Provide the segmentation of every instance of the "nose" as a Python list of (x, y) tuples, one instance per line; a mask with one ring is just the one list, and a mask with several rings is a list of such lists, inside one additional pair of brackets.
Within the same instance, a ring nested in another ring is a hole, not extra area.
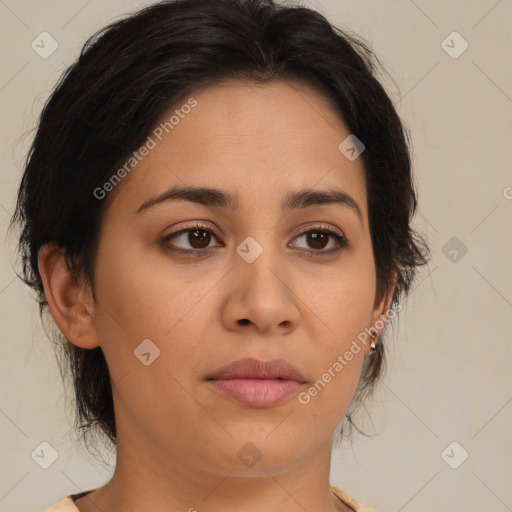
[(294, 289), (290, 269), (286, 270), (283, 262), (279, 261), (279, 255), (271, 255), (269, 251), (264, 251), (254, 262), (248, 263), (241, 258), (235, 259), (235, 267), (230, 273), (230, 285), (222, 313), (224, 323), (230, 330), (246, 330), (251, 329), (263, 334), (277, 333), (284, 334), (294, 330), (298, 324), (300, 313), (297, 305), (298, 297)]

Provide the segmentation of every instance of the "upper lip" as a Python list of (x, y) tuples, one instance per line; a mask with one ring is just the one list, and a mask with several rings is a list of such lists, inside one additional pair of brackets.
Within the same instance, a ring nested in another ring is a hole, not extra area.
[(304, 384), (307, 380), (297, 368), (282, 359), (275, 359), (264, 361), (252, 358), (245, 358), (231, 363), (223, 367), (210, 377), (209, 380), (232, 379), (274, 379), (278, 378), (297, 381)]

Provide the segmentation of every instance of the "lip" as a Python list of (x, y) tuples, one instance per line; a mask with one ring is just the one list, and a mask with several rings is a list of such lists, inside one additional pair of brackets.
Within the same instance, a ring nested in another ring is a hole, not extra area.
[(271, 407), (280, 403), (296, 393), (306, 382), (305, 378), (297, 368), (282, 359), (274, 359), (267, 361), (263, 361), (252, 358), (247, 358), (230, 363), (208, 378), (208, 384), (214, 389), (247, 406), (259, 408)]

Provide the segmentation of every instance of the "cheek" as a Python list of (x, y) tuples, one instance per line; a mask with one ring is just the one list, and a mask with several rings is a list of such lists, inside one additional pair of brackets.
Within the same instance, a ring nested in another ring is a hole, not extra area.
[(194, 298), (182, 289), (178, 294), (179, 284), (179, 270), (168, 265), (163, 265), (164, 258), (156, 258), (152, 255), (156, 252), (154, 247), (149, 250), (136, 240), (133, 234), (116, 231), (107, 227), (103, 235), (103, 243), (99, 249), (95, 276), (97, 294), (100, 304), (107, 308), (111, 316), (110, 320), (135, 338), (143, 338), (159, 337), (171, 328), (175, 319), (185, 314), (188, 302)]
[(368, 250), (359, 250), (347, 255), (338, 266), (328, 273), (303, 275), (302, 280), (303, 295), (307, 290), (306, 301), (308, 306), (317, 316), (317, 322), (323, 325), (326, 336), (323, 345), (328, 352), (343, 350), (344, 346), (352, 341), (366, 327), (370, 325), (375, 301), (376, 279), (372, 255), (370, 247)]
[(332, 410), (332, 421), (335, 421), (340, 413), (344, 414), (354, 395), (360, 376), (366, 346), (363, 338), (359, 337), (370, 324), (374, 305), (376, 280), (371, 252), (365, 251), (346, 259), (346, 264), (342, 266), (308, 296), (308, 305), (318, 315), (314, 322), (318, 327), (310, 333), (311, 339), (317, 340), (315, 354), (315, 381), (299, 402), (305, 405), (311, 406), (311, 411), (320, 411)]
[(370, 266), (362, 264), (347, 268), (347, 273), (340, 272), (340, 278), (329, 282), (323, 289), (322, 293), (316, 293), (310, 298), (317, 303), (311, 310), (319, 311), (318, 318), (314, 322), (317, 327), (311, 330), (311, 339), (316, 340), (314, 354), (310, 361), (314, 364), (314, 376), (309, 385), (297, 398), (299, 403), (311, 416), (312, 420), (318, 427), (328, 425), (334, 429), (349, 407), (357, 388), (365, 355), (365, 345), (358, 336), (369, 326), (374, 299), (375, 280)]
[[(187, 266), (174, 265), (156, 251), (142, 250), (133, 242), (124, 244), (117, 238), (104, 236), (109, 241), (100, 248), (95, 276), (98, 311), (96, 318), (96, 326), (105, 353), (115, 357), (106, 357), (113, 367), (112, 371), (124, 372), (136, 362), (133, 352), (143, 340), (150, 339), (162, 353), (159, 363), (165, 362), (166, 367), (173, 371), (179, 366), (179, 361), (199, 352), (198, 341), (204, 338), (205, 325), (210, 319), (205, 316), (206, 309), (215, 307), (207, 293), (220, 278), (210, 273), (206, 275)], [(172, 343), (172, 357), (168, 358), (166, 353)], [(119, 251), (116, 247), (126, 247), (125, 251)]]
[[(187, 285), (183, 273), (169, 265), (166, 269), (148, 257), (140, 259), (136, 253), (129, 250), (122, 253), (106, 245), (99, 256), (96, 271), (98, 310), (96, 325), (116, 394), (123, 405), (119, 410), (119, 414), (130, 414), (134, 417), (158, 417), (161, 425), (174, 425), (176, 429), (190, 430), (192, 426), (185, 415), (176, 420), (175, 410), (186, 410), (190, 408), (190, 396), (184, 391), (197, 368), (201, 367), (199, 342), (204, 336), (204, 321), (199, 314), (201, 308), (196, 307), (205, 293), (203, 287), (209, 288), (214, 285), (196, 278), (193, 285)], [(144, 365), (144, 353), (149, 353), (150, 365)]]

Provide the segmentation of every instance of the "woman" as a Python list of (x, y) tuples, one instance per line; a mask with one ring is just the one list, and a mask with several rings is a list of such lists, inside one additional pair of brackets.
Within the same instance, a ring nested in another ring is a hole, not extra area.
[(416, 205), (406, 133), (389, 97), (374, 76), (376, 57), (362, 42), (335, 29), (319, 14), (306, 8), (277, 6), (270, 0), (182, 0), (157, 3), (105, 28), (88, 41), (78, 61), (66, 71), (44, 109), (22, 179), (14, 219), (21, 227), (20, 245), (26, 282), (37, 291), (42, 311), (48, 311), (61, 332), (60, 346), (65, 352), (74, 383), (79, 427), (86, 432), (102, 432), (116, 448), (117, 458), (113, 478), (100, 488), (69, 496), (47, 511), (296, 511), (364, 511), (371, 510), (329, 482), (331, 449), (343, 419), (351, 425), (350, 409), (371, 393), (384, 367), (384, 326), (400, 307), (399, 299), (408, 292), (418, 266), (426, 263), (428, 248), (410, 226)]

